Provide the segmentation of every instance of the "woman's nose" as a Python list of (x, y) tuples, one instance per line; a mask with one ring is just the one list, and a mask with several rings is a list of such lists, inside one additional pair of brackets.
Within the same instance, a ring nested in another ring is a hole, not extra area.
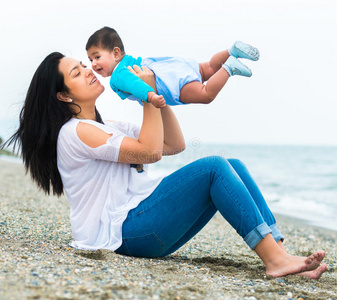
[(89, 76), (93, 75), (93, 71), (91, 69), (87, 68), (86, 71), (87, 76)]

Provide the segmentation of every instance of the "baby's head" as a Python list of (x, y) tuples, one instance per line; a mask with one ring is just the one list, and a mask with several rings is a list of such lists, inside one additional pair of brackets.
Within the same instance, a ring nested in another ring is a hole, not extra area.
[(125, 55), (123, 42), (118, 34), (114, 29), (107, 27), (103, 27), (90, 36), (86, 45), (86, 50), (90, 61), (92, 65), (93, 70), (104, 77), (112, 76), (111, 75), (114, 69), (123, 57)]

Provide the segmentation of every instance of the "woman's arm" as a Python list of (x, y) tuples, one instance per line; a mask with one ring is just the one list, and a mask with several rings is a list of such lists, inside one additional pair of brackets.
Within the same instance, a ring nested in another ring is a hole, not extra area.
[[(155, 162), (161, 159), (163, 150), (163, 124), (160, 111), (161, 110), (148, 103), (144, 103), (143, 110), (143, 123), (139, 134), (138, 139), (125, 136), (122, 141), (119, 149), (118, 162), (134, 164), (146, 164)], [(112, 135), (93, 125), (80, 121), (76, 128), (77, 135), (85, 144), (92, 148), (97, 148), (107, 143), (107, 141)]]
[[(138, 139), (134, 139), (129, 137), (124, 138), (121, 145), (118, 161), (123, 163), (146, 164), (156, 162), (162, 158), (164, 147), (164, 131), (161, 111), (151, 104), (143, 102), (143, 121)], [(136, 64), (133, 69), (129, 67), (130, 72), (138, 76), (148, 84), (155, 90), (155, 80), (153, 72), (144, 66), (142, 71)]]
[[(163, 124), (164, 134), (163, 155), (172, 155), (177, 154), (185, 149), (185, 141), (178, 121), (174, 113), (170, 107), (166, 105), (165, 107), (161, 108), (161, 113)], [(132, 72), (152, 87), (156, 92), (156, 86), (155, 77), (152, 71), (145, 67), (142, 67), (143, 71), (135, 65), (135, 71), (129, 68), (130, 72)]]
[(163, 145), (164, 135), (163, 124), (160, 109), (158, 109), (151, 104), (147, 103), (143, 103), (143, 121), (139, 135), (137, 139), (126, 137), (125, 136), (121, 144), (118, 161), (123, 163), (144, 164), (152, 163), (157, 161), (161, 159), (163, 150)]
[(177, 154), (185, 150), (185, 140), (178, 121), (175, 115), (170, 106), (166, 105), (166, 106), (160, 109), (162, 117), (164, 132), (164, 140), (163, 155), (172, 155)]
[[(146, 164), (155, 162), (161, 159), (162, 155), (171, 155), (181, 152), (185, 146), (184, 139), (178, 122), (173, 112), (170, 107), (166, 107), (159, 109), (148, 103), (143, 103), (143, 123), (138, 138), (124, 137), (121, 144), (118, 158), (118, 162), (134, 164)], [(80, 122), (77, 127), (77, 134), (84, 143), (91, 147), (95, 148), (106, 143), (106, 141), (112, 136), (93, 125)], [(153, 72), (145, 67), (143, 72), (137, 65), (134, 72), (155, 89), (155, 80)]]

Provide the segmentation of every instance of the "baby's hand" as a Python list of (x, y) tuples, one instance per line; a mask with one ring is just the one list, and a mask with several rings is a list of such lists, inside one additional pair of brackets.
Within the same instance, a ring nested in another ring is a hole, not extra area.
[(148, 102), (152, 104), (157, 108), (161, 108), (166, 106), (166, 103), (164, 97), (162, 95), (158, 95), (153, 93), (149, 98), (148, 96)]

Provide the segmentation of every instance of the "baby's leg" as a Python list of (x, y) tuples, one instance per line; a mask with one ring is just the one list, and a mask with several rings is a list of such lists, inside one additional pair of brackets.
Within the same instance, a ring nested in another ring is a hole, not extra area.
[(227, 60), (230, 56), (228, 50), (227, 50), (214, 54), (209, 62), (200, 63), (199, 66), (202, 79), (202, 82), (208, 81), (222, 66)]
[(226, 83), (229, 77), (234, 75), (238, 75), (250, 77), (252, 74), (249, 68), (240, 62), (234, 57), (229, 55), (228, 50), (225, 50), (214, 55), (209, 62), (199, 64), (201, 76), (202, 76), (202, 82), (207, 81), (206, 85), (197, 81), (191, 82), (183, 86), (180, 91), (180, 100), (184, 103), (202, 103), (207, 104), (213, 101), (217, 95)]
[[(255, 61), (259, 60), (259, 50), (251, 45), (238, 41), (233, 44), (233, 45), (230, 49), (219, 52), (214, 55), (209, 62), (201, 63), (199, 64), (200, 68), (200, 72), (202, 77), (202, 82), (207, 81), (220, 69), (230, 56), (234, 56), (236, 58), (243, 58)], [(233, 57), (231, 60), (233, 61)], [(242, 75), (244, 74), (239, 74)]]
[(221, 68), (216, 74), (212, 76), (212, 80), (209, 80), (206, 85), (200, 82), (196, 81), (191, 82), (184, 85), (180, 91), (180, 100), (184, 103), (200, 103), (207, 104), (213, 101), (217, 95), (226, 83), (230, 76), (224, 68)]
[[(222, 66), (230, 56), (228, 50), (225, 50), (214, 55), (209, 62), (200, 63), (199, 67), (202, 79), (202, 82), (208, 81), (212, 77), (213, 80), (209, 82), (205, 85), (202, 83), (195, 81), (189, 83), (183, 86), (180, 92), (180, 100), (184, 103), (202, 103), (207, 104), (213, 101), (216, 96), (226, 83), (230, 76), (222, 67)], [(217, 74), (217, 76), (213, 75)]]

